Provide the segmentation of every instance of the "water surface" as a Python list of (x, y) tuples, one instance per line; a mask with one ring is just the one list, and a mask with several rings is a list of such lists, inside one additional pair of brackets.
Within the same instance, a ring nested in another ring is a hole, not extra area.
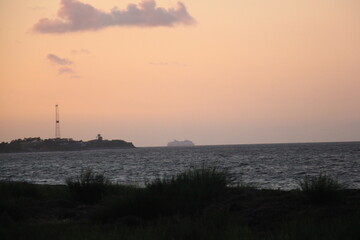
[(159, 147), (128, 149), (60, 152), (22, 153), (0, 154), (0, 180), (26, 181), (39, 184), (64, 184), (67, 177), (78, 175), (82, 169), (90, 168), (103, 173), (114, 182), (141, 185), (158, 177), (171, 176), (190, 168), (209, 167), (225, 168), (239, 181), (250, 183), (262, 188), (281, 189), (292, 189), (297, 188), (297, 181), (307, 175), (315, 175), (322, 173), (330, 175), (351, 188), (360, 188), (360, 142), (350, 142), (346, 143), (313, 143), (291, 144), (265, 144), (243, 145), (205, 146), (178, 148)]

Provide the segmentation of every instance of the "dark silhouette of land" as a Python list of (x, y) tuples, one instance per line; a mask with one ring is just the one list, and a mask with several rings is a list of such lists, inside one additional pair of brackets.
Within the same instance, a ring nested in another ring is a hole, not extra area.
[(283, 240), (298, 240), (311, 239), (326, 240), (359, 239), (360, 233), (360, 190), (340, 188), (337, 182), (323, 175), (302, 181), (301, 189), (290, 191), (255, 189), (257, 188), (245, 185), (229, 186), (229, 177), (224, 173), (203, 169), (188, 171), (168, 179), (159, 179), (148, 184), (143, 188), (110, 183), (102, 174), (97, 174), (89, 170), (82, 172), (80, 176), (67, 179), (67, 186), (56, 186), (0, 181), (0, 239), (102, 239), (106, 240), (125, 239), (166, 239), (183, 240), (197, 239), (216, 240), (220, 239)]
[(107, 149), (130, 148), (136, 148), (131, 142), (127, 142), (123, 140), (103, 140), (99, 134), (98, 138), (93, 140), (87, 141), (77, 141), (70, 138), (64, 138), (42, 139), (39, 137), (19, 139), (8, 142), (4, 142), (0, 143), (0, 153), (27, 152), (35, 152), (58, 151), (77, 151), (81, 150), (102, 149)]

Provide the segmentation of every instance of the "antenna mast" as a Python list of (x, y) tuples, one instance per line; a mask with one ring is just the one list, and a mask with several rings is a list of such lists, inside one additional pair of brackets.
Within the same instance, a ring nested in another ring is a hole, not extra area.
[(55, 105), (56, 111), (56, 115), (55, 130), (55, 138), (58, 139), (60, 138), (60, 126), (59, 117), (59, 113), (58, 104)]

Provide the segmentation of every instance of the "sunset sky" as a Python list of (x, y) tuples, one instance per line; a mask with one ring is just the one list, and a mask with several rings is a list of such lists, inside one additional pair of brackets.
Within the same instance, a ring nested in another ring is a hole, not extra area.
[(224, 1), (206, 0), (123, 0), (1, 0), (0, 8), (0, 142), (27, 137), (53, 138), (55, 133), (55, 104), (59, 104), (60, 111), (61, 137), (87, 140), (94, 139), (99, 132), (105, 139), (122, 139), (133, 142), (135, 146), (162, 146), (175, 139), (181, 140), (188, 139), (199, 145), (331, 141), (360, 141), (360, 0), (228, 0)]

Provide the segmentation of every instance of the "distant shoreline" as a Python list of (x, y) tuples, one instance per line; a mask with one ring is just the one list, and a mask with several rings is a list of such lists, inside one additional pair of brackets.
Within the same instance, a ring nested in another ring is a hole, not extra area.
[[(130, 142), (125, 142), (132, 145), (125, 147), (109, 147), (87, 148), (70, 149), (62, 150), (46, 150), (26, 151), (22, 150), (14, 151), (3, 151), (2, 145), (6, 144), (10, 144), (12, 141), (10, 142), (4, 142), (0, 143), (0, 154), (5, 153), (19, 153), (42, 152), (58, 152), (65, 151), (69, 152), (74, 151), (78, 151), (101, 150), (109, 150), (120, 149), (143, 148), (165, 148), (170, 149), (174, 148), (177, 149), (177, 147), (167, 146), (162, 145), (156, 146), (135, 146)], [(358, 141), (346, 141), (312, 142), (304, 142), (272, 143), (237, 143), (221, 144), (217, 144), (186, 146), (181, 147), (192, 147), (199, 148), (203, 147), (230, 146), (245, 146), (268, 145), (295, 145), (300, 144), (298, 145), (315, 144), (339, 144), (356, 143), (360, 144), (360, 140)], [(84, 143), (94, 141), (94, 140), (87, 141), (79, 140), (70, 140)], [(122, 140), (103, 140), (106, 141), (124, 141)], [(17, 141), (19, 140), (12, 140)], [(360, 145), (359, 150), (360, 152)]]
[(27, 138), (14, 140), (10, 142), (6, 142), (0, 143), (0, 153), (15, 153), (38, 152), (50, 152), (73, 151), (94, 150), (105, 149), (126, 149), (135, 148), (133, 143), (122, 140), (104, 140), (101, 138), (93, 140), (87, 141), (77, 141), (72, 139), (66, 138), (44, 139), (38, 138)]

